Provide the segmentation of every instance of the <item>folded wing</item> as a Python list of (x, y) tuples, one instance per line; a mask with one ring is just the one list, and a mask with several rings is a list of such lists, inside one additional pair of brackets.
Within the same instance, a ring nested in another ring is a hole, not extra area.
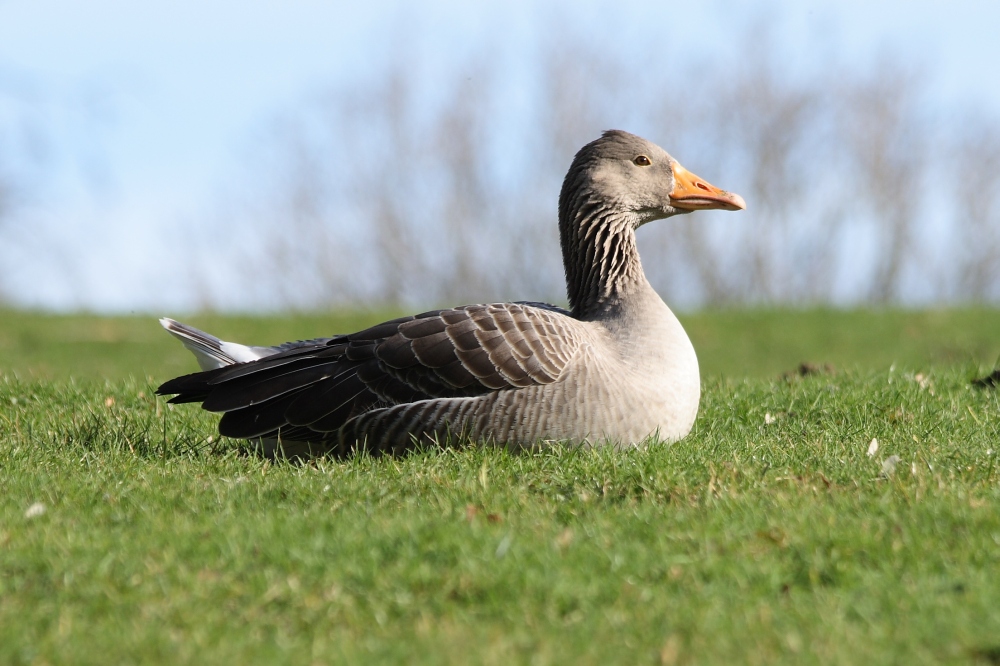
[(182, 377), (164, 383), (157, 393), (176, 396), (170, 402), (201, 402), (206, 410), (224, 413), (219, 431), (226, 436), (251, 439), (281, 436), (284, 440), (321, 441), (335, 438), (345, 424), (356, 417), (399, 404), (438, 399), (469, 398), (495, 391), (512, 390), (559, 381), (582, 341), (581, 324), (557, 307), (535, 303), (502, 303), (434, 311), (389, 321), (353, 334), (302, 343), (260, 359)]

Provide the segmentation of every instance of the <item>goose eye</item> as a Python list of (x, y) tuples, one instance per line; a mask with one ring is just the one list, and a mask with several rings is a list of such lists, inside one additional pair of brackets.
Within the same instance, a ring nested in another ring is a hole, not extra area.
[(647, 156), (643, 155), (638, 155), (633, 161), (636, 165), (645, 167), (651, 165), (651, 160)]

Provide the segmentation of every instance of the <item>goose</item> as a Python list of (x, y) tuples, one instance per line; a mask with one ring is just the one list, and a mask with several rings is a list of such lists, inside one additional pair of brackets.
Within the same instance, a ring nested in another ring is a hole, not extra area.
[(669, 443), (685, 437), (693, 426), (701, 397), (697, 354), (679, 321), (647, 281), (636, 246), (635, 230), (649, 222), (698, 210), (745, 210), (744, 198), (714, 186), (690, 172), (656, 144), (621, 130), (610, 130), (578, 151), (564, 180), (559, 197), (558, 218), (569, 310), (536, 301), (468, 305), (393, 319), (358, 332), (270, 347), (252, 347), (224, 341), (168, 318), (160, 323), (194, 353), (203, 371), (166, 381), (157, 394), (174, 396), (169, 403), (200, 403), (205, 410), (221, 413), (219, 434), (255, 442), (267, 456), (345, 455), (356, 449), (395, 455), (419, 445), (451, 441), (478, 442), (518, 449), (556, 440), (586, 446), (636, 446), (655, 438)]

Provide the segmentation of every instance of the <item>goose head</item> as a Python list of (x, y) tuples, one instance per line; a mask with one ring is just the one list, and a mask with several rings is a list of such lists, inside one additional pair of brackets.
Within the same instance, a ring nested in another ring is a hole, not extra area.
[(698, 210), (745, 210), (745, 203), (741, 196), (717, 188), (684, 168), (660, 147), (640, 137), (613, 129), (584, 147), (577, 153), (563, 183), (559, 201), (559, 230), (571, 312), (578, 317), (603, 317), (607, 309), (648, 287), (635, 244), (635, 229), (651, 221)]
[(718, 188), (686, 169), (659, 146), (638, 136), (619, 130), (610, 130), (578, 152), (564, 182), (560, 198), (560, 213), (572, 218), (580, 207), (596, 205), (608, 212), (630, 218), (634, 228), (651, 221), (698, 210), (718, 209), (735, 211), (745, 209), (746, 205), (741, 196)]

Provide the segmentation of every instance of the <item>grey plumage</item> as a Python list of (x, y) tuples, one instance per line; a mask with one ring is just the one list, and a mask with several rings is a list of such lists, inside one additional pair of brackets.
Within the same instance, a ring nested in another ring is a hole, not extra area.
[(224, 413), (219, 426), (222, 435), (263, 441), (269, 452), (342, 454), (360, 445), (374, 452), (401, 452), (416, 442), (462, 436), (513, 446), (531, 445), (541, 439), (633, 443), (651, 435), (674, 440), (685, 435), (693, 423), (700, 391), (696, 358), (684, 330), (646, 281), (635, 245), (634, 229), (647, 222), (700, 208), (743, 209), (743, 199), (710, 186), (688, 172), (657, 146), (626, 132), (612, 131), (584, 147), (575, 158), (562, 187), (559, 204), (560, 234), (571, 310), (527, 302), (464, 306), (397, 319), (351, 334), (269, 348), (236, 346), (167, 319), (165, 326), (200, 357), (220, 367), (165, 382), (157, 392), (176, 395), (170, 402), (201, 402), (205, 409)]

